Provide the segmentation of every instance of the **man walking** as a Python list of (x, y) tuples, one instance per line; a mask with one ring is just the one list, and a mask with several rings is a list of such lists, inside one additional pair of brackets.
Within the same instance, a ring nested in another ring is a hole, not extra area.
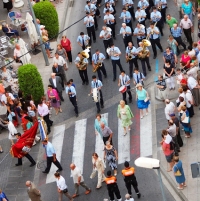
[(166, 82), (163, 78), (163, 75), (159, 75), (158, 77), (158, 81), (156, 81), (156, 86), (159, 90), (159, 94), (160, 98), (164, 101), (162, 102), (166, 101), (164, 100), (167, 99), (168, 94), (167, 93), (167, 87)]
[(118, 201), (122, 201), (122, 200), (119, 189), (117, 184), (117, 180), (116, 177), (115, 177), (111, 175), (111, 171), (109, 171), (111, 170), (107, 171), (107, 177), (105, 179), (105, 183), (107, 184), (107, 188), (110, 199), (110, 201), (114, 201), (115, 200), (114, 195), (115, 193), (116, 198), (117, 196)]
[(65, 181), (64, 177), (61, 176), (59, 172), (56, 172), (54, 175), (56, 179), (57, 186), (59, 197), (59, 199), (57, 200), (62, 201), (63, 194), (67, 197), (68, 197), (70, 201), (73, 201), (74, 200), (70, 194), (68, 192), (68, 188), (65, 182)]
[(35, 184), (30, 181), (26, 181), (27, 191), (29, 197), (31, 201), (42, 201), (41, 199), (41, 195), (40, 191), (36, 188)]
[(74, 110), (76, 114), (76, 117), (78, 117), (78, 108), (77, 104), (76, 91), (74, 85), (73, 87), (70, 81), (68, 81), (67, 84), (66, 90), (66, 94), (68, 94), (70, 102), (71, 102), (74, 107)]
[(42, 172), (48, 174), (50, 170), (52, 162), (58, 167), (58, 170), (55, 172), (59, 172), (63, 170), (62, 166), (61, 165), (57, 159), (56, 156), (55, 150), (53, 146), (50, 142), (45, 139), (45, 140), (42, 141), (43, 146), (44, 145), (46, 153), (47, 159), (47, 166), (45, 170), (45, 171)]
[(112, 145), (112, 141), (113, 131), (107, 126), (102, 122), (101, 125), (100, 123), (102, 133), (103, 139), (104, 144), (106, 145), (106, 142), (109, 141), (110, 141), (111, 146)]
[(193, 23), (192, 22), (188, 17), (188, 15), (184, 15), (184, 17), (180, 22), (180, 26), (183, 30), (184, 33), (186, 37), (188, 42), (189, 42), (189, 43), (191, 47), (193, 42), (192, 38), (191, 33), (195, 32), (194, 31)]
[(83, 176), (82, 176), (81, 172), (77, 166), (76, 168), (76, 165), (72, 163), (70, 166), (71, 172), (73, 179), (75, 187), (75, 193), (72, 197), (74, 198), (79, 196), (79, 187), (80, 185), (87, 190), (85, 192), (86, 195), (90, 193), (91, 191), (91, 189), (87, 187), (87, 186), (84, 182)]
[(64, 99), (62, 95), (62, 81), (60, 77), (55, 75), (57, 74), (55, 73), (51, 73), (51, 78), (49, 78), (49, 82), (52, 86), (55, 90), (56, 89), (61, 100), (62, 101), (64, 101)]
[(130, 167), (129, 164), (129, 162), (125, 161), (124, 166), (126, 167), (122, 170), (122, 174), (124, 177), (125, 184), (128, 191), (128, 194), (131, 195), (132, 195), (131, 188), (132, 185), (136, 193), (138, 198), (142, 197), (141, 196), (140, 191), (139, 193), (138, 187), (137, 180), (135, 176), (135, 171), (134, 167)]

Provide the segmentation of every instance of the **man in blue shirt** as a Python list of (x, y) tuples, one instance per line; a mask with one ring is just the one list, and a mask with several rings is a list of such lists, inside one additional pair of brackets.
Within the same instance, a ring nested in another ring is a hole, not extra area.
[(103, 62), (105, 58), (105, 56), (97, 49), (95, 53), (94, 55), (93, 53), (92, 60), (93, 71), (96, 67), (96, 65), (101, 63), (102, 64), (98, 66), (100, 66), (97, 70), (98, 77), (101, 82), (102, 82), (102, 76), (101, 71), (103, 74), (105, 79), (107, 76), (107, 74), (104, 63)]
[(74, 110), (76, 114), (76, 117), (78, 117), (78, 108), (77, 104), (76, 91), (74, 86), (71, 85), (73, 84), (69, 81), (68, 80), (66, 88), (65, 91), (66, 89), (66, 94), (68, 94), (70, 102), (71, 102), (74, 107)]
[(123, 39), (125, 47), (126, 48), (127, 47), (129, 42), (132, 42), (132, 32), (130, 27), (126, 26), (126, 24), (124, 23), (122, 23), (122, 27), (120, 29), (120, 34), (122, 34)]
[(133, 32), (132, 24), (131, 19), (131, 15), (129, 11), (126, 11), (126, 8), (122, 8), (122, 12), (120, 16), (120, 20), (121, 19), (124, 21), (122, 22), (127, 24), (126, 25), (130, 27), (132, 32)]
[(58, 167), (58, 170), (55, 172), (59, 172), (63, 170), (63, 169), (61, 165), (57, 159), (56, 156), (55, 150), (52, 144), (53, 143), (51, 143), (45, 139), (45, 140), (42, 141), (43, 146), (44, 145), (46, 153), (47, 161), (47, 166), (45, 170), (45, 171), (42, 172), (48, 174), (50, 170), (52, 162)]
[[(98, 101), (96, 102), (97, 112), (98, 113), (100, 113), (101, 110), (100, 107), (101, 104), (101, 108), (105, 108), (104, 107), (103, 95), (101, 89), (103, 85), (101, 81), (99, 80), (97, 80), (96, 75), (94, 75), (92, 76), (91, 87), (91, 94), (93, 93), (93, 89), (96, 88), (97, 88), (97, 91), (99, 92)], [(97, 94), (98, 96), (98, 92)]]

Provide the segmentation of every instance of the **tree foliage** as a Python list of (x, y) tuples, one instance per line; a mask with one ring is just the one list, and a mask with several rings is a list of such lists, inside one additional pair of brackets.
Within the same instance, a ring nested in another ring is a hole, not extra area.
[(40, 74), (38, 71), (36, 66), (32, 64), (28, 64), (21, 66), (18, 70), (18, 77), (19, 87), (20, 89), (23, 93), (25, 97), (30, 94), (32, 95), (35, 102), (37, 102), (41, 100), (41, 98), (44, 94), (44, 89), (42, 79)]
[(40, 1), (40, 2), (35, 4), (33, 7), (36, 18), (38, 18), (40, 21), (41, 25), (44, 25), (46, 30), (48, 31), (49, 37), (50, 38), (55, 38), (59, 32), (59, 24), (58, 15), (56, 10), (54, 6), (48, 1)]

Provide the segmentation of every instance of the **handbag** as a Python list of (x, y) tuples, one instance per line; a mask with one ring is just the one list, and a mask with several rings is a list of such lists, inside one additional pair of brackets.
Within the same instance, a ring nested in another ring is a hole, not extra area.
[(182, 123), (189, 123), (189, 117), (186, 116), (182, 121)]
[(149, 99), (149, 97), (146, 97), (144, 100), (144, 102), (147, 102)]
[(53, 103), (57, 103), (57, 102), (56, 98), (53, 98), (52, 101)]
[(93, 179), (96, 175), (97, 170), (95, 169), (93, 169), (92, 174), (91, 172), (90, 178)]
[(173, 174), (176, 176), (181, 176), (182, 175), (180, 171), (177, 166), (176, 166), (178, 170)]

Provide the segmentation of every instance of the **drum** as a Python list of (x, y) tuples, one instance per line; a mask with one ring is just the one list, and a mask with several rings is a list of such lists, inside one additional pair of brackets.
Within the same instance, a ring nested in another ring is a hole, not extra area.
[(93, 101), (96, 102), (98, 102), (98, 89), (97, 88), (93, 88), (93, 92), (92, 90), (93, 93), (92, 98), (93, 96)]
[(122, 85), (119, 89), (119, 92), (123, 93), (126, 92), (127, 88), (124, 84), (123, 87)]

